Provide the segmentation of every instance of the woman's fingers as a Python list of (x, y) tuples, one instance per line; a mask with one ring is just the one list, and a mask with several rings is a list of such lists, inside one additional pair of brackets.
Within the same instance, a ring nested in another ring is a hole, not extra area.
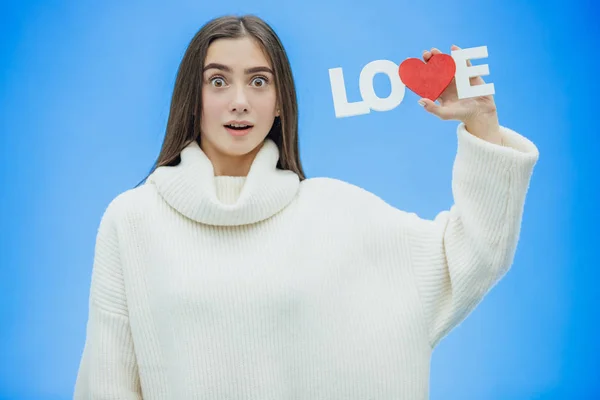
[(456, 110), (450, 107), (445, 107), (437, 104), (433, 101), (429, 99), (425, 98), (421, 98), (418, 102), (422, 107), (430, 113), (438, 117), (443, 120), (448, 120), (456, 118)]
[[(432, 55), (438, 54), (442, 54), (442, 52), (437, 48), (433, 47), (429, 50), (424, 50), (422, 54), (422, 57), (425, 62), (428, 62)], [(462, 49), (456, 45), (452, 45), (451, 47), (451, 51), (460, 50)], [(466, 62), (467, 66), (472, 66), (471, 62), (472, 61), (468, 60)]]
[[(429, 50), (424, 50), (422, 53), (422, 57), (425, 62), (428, 62), (432, 55), (442, 54), (442, 53), (437, 47), (433, 47)], [(459, 50), (458, 46), (453, 45), (451, 49), (454, 50)]]
[[(451, 51), (461, 50), (461, 48), (460, 47), (456, 45), (452, 45), (451, 47)], [(472, 66), (471, 61), (469, 60), (466, 61), (467, 66)]]

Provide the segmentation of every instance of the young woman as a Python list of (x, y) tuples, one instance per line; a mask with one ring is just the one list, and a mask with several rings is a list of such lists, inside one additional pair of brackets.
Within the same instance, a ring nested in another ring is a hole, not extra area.
[[(493, 98), (458, 99), (454, 83), (443, 93), (438, 104), (425, 100), (424, 109), (441, 118), (458, 121), (458, 146), (453, 175), (454, 206), (430, 221), (394, 208), (372, 194), (350, 184), (327, 178), (305, 179), (298, 152), (296, 92), (287, 55), (275, 32), (258, 17), (222, 17), (205, 24), (191, 41), (177, 74), (164, 145), (146, 182), (119, 195), (108, 205), (99, 226), (91, 282), (87, 335), (75, 388), (75, 399), (303, 399), (396, 399), (428, 399), (431, 351), (450, 330), (462, 321), (511, 266), (519, 235), (525, 198), (539, 151), (531, 141), (499, 124)], [(425, 61), (440, 50), (433, 49), (422, 54)]]

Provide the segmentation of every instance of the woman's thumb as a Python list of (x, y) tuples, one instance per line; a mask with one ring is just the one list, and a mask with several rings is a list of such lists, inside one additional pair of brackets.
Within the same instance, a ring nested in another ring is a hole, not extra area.
[(441, 106), (437, 104), (433, 101), (427, 98), (421, 98), (418, 102), (418, 104), (425, 108), (428, 112), (437, 116), (442, 119), (450, 119), (451, 116), (446, 107)]

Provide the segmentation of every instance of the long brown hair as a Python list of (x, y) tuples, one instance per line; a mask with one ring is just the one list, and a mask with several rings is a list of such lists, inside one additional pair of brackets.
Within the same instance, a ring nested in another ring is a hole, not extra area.
[(179, 66), (172, 95), (168, 120), (164, 140), (158, 157), (148, 174), (136, 187), (143, 183), (154, 170), (161, 166), (174, 166), (180, 162), (180, 152), (190, 143), (194, 141), (201, 142), (200, 127), (200, 120), (202, 113), (202, 73), (208, 48), (213, 41), (222, 38), (238, 38), (249, 36), (255, 39), (263, 48), (273, 67), (276, 90), (280, 113), (267, 136), (274, 141), (280, 152), (277, 168), (294, 171), (302, 181), (305, 177), (299, 156), (298, 135), (298, 109), (295, 85), (288, 57), (279, 37), (265, 21), (254, 15), (238, 16), (224, 16), (213, 19), (200, 28), (189, 44)]

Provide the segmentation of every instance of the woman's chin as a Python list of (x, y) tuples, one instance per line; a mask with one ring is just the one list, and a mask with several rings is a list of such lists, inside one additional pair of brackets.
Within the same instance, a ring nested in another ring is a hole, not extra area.
[(253, 152), (253, 151), (258, 150), (258, 147), (262, 145), (266, 136), (267, 135), (257, 135), (250, 134), (243, 136), (233, 136), (228, 138), (225, 142), (222, 147), (225, 153), (231, 156), (243, 156)]

